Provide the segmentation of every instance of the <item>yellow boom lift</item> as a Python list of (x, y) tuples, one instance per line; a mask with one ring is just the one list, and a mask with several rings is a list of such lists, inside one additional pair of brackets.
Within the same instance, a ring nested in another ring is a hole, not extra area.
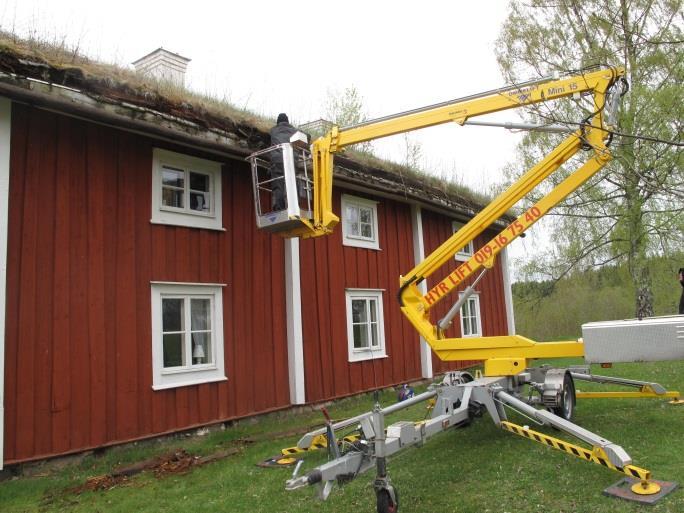
[[(303, 134), (295, 134), (290, 142), (262, 150), (250, 156), (258, 226), (285, 237), (309, 238), (329, 234), (339, 221), (332, 208), (333, 155), (354, 144), (450, 122), (466, 125), (471, 118), (569, 97), (592, 102), (591, 112), (559, 145), (427, 257), (399, 280), (400, 309), (441, 360), (484, 360), (484, 375), (475, 379), (466, 372), (449, 373), (441, 384), (410, 400), (385, 408), (375, 407), (374, 411), (308, 434), (288, 454), (307, 451), (324, 443), (333, 449), (331, 461), (298, 478), (299, 463), (287, 489), (317, 483), (321, 499), (327, 497), (334, 482), (353, 477), (375, 465), (377, 469), (375, 487), (379, 512), (397, 511), (398, 497), (386, 471), (386, 457), (449, 427), (469, 422), (473, 416), (488, 411), (497, 425), (503, 429), (636, 478), (632, 492), (647, 497), (665, 493), (650, 477), (649, 471), (633, 466), (629, 455), (621, 447), (570, 422), (575, 402), (574, 379), (638, 387), (638, 392), (610, 393), (614, 396), (679, 398), (678, 392), (667, 392), (658, 384), (592, 375), (586, 367), (568, 369), (532, 368), (529, 363), (538, 358), (585, 357), (583, 340), (539, 343), (518, 335), (452, 339), (444, 334), (484, 273), (493, 266), (498, 254), (551, 209), (598, 172), (612, 159), (609, 146), (615, 126), (621, 97), (627, 90), (623, 67), (610, 67), (559, 78), (552, 77), (531, 81), (421, 108), (344, 128), (334, 127), (309, 147)], [(508, 213), (510, 209), (581, 150), (586, 150), (586, 161), (458, 267), (424, 293), (419, 285), (453, 258), (454, 254)], [(590, 450), (508, 422), (503, 405), (568, 433), (591, 445)], [(430, 401), (434, 406), (431, 420), (419, 423), (399, 423), (385, 428), (383, 416), (421, 401)], [(441, 320), (433, 318), (434, 306), (456, 290), (471, 276), (477, 277)], [(268, 195), (274, 180), (284, 180), (288, 207), (276, 213), (268, 209)], [(360, 425), (358, 439), (344, 455), (338, 450), (335, 432), (353, 425)], [(283, 171), (275, 174), (268, 154), (282, 152)], [(524, 385), (540, 396), (522, 397)]]

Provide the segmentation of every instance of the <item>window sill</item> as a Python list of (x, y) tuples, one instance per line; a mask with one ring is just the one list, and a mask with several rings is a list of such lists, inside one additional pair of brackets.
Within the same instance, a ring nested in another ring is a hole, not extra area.
[(469, 260), (472, 256), (473, 255), (455, 255), (454, 259), (461, 262), (465, 262)]
[(218, 376), (211, 378), (207, 377), (203, 378), (189, 379), (181, 381), (176, 381), (167, 383), (157, 384), (152, 385), (152, 389), (156, 391), (161, 390), (180, 387), (198, 385), (208, 383), (212, 383), (216, 382), (227, 381), (228, 378), (224, 376)]
[(211, 226), (200, 224), (195, 224), (179, 222), (173, 222), (151, 219), (149, 223), (156, 225), (168, 226), (181, 227), (210, 230), (215, 231), (226, 232), (226, 229), (222, 227)]
[(363, 351), (365, 352), (360, 352), (350, 356), (348, 360), (349, 363), (353, 363), (372, 360), (388, 358), (388, 355), (383, 351), (372, 352), (368, 351), (367, 352)]
[(343, 246), (360, 248), (365, 249), (369, 249), (379, 251), (382, 249), (379, 247), (379, 243), (371, 241), (366, 241), (360, 240), (343, 238)]

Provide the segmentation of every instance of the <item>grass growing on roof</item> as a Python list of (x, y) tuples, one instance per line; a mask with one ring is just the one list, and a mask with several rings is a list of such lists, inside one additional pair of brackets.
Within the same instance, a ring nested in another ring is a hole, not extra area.
[(153, 77), (139, 73), (130, 68), (89, 58), (77, 47), (71, 47), (62, 40), (49, 40), (37, 37), (22, 38), (0, 29), (0, 52), (7, 52), (35, 62), (45, 64), (55, 69), (80, 71), (86, 81), (101, 82), (113, 88), (127, 87), (141, 97), (158, 96), (173, 104), (191, 106), (195, 110), (200, 111), (204, 110), (215, 116), (227, 118), (234, 122), (247, 123), (257, 129), (267, 131), (272, 124), (272, 120), (266, 117), (232, 105), (227, 100), (195, 92), (171, 82), (158, 80)]
[[(200, 437), (141, 444), (130, 449), (113, 448), (100, 457), (88, 456), (83, 462), (36, 477), (26, 477), (0, 483), (0, 505), (3, 513), (68, 511), (73, 512), (188, 512), (374, 512), (375, 506), (372, 486), (373, 472), (369, 472), (341, 488), (336, 488), (324, 504), (314, 499), (312, 488), (286, 492), (283, 486), (292, 469), (261, 469), (254, 464), (277, 453), (280, 448), (295, 444), (298, 436), (278, 440), (269, 438), (273, 434), (322, 421), (322, 414), (314, 412), (295, 416), (289, 413), (268, 416), (255, 423), (243, 421), (237, 427)], [(486, 415), (467, 428), (450, 430), (432, 439), (420, 448), (409, 448), (389, 460), (389, 472), (400, 493), (402, 512), (443, 511), (464, 513), (505, 512), (551, 512), (604, 513), (644, 511), (645, 507), (602, 496), (602, 490), (620, 479), (621, 475), (509, 434), (495, 427)], [(666, 401), (646, 399), (594, 400), (580, 400), (576, 413), (576, 422), (625, 447), (637, 464), (652, 471), (656, 479), (684, 482), (683, 418), (684, 407), (668, 405)], [(246, 446), (243, 453), (196, 469), (187, 474), (158, 479), (148, 472), (133, 477), (127, 485), (108, 490), (74, 495), (62, 490), (80, 484), (89, 476), (105, 473), (121, 462), (129, 463), (180, 447), (197, 454), (207, 454), (228, 447), (241, 437), (257, 437), (260, 442)], [(621, 364), (608, 371), (596, 368), (593, 372), (661, 382), (670, 389), (684, 390), (684, 362), (660, 362), (643, 364)], [(333, 418), (340, 419), (372, 408), (372, 397), (368, 394), (337, 402), (329, 408)], [(680, 489), (647, 510), (654, 513), (684, 512), (684, 494)], [(394, 420), (423, 418), (422, 406), (415, 406), (407, 413), (393, 416)], [(325, 460), (323, 452), (310, 455), (303, 471)], [(571, 439), (558, 431), (534, 427), (557, 437)], [(384, 405), (396, 400), (392, 392), (382, 394)], [(597, 389), (599, 385), (577, 382), (581, 390)], [(513, 422), (530, 423), (522, 417), (512, 416)]]
[[(212, 128), (227, 129), (236, 124), (247, 126), (262, 134), (265, 141), (274, 119), (231, 104), (227, 97), (222, 98), (200, 93), (138, 73), (126, 67), (89, 58), (78, 46), (73, 47), (67, 44), (65, 39), (48, 39), (35, 36), (24, 38), (0, 29), (0, 57), (5, 53), (19, 58), (35, 68), (37, 76), (31, 77), (49, 81), (51, 69), (63, 72), (58, 81), (64, 85), (82, 87), (85, 91), (90, 83), (99, 92), (103, 89), (110, 90), (112, 99), (121, 100), (122, 96), (130, 103), (152, 104), (160, 109), (171, 108), (175, 111), (185, 113), (193, 119), (205, 120)], [(395, 176), (397, 184), (407, 177), (422, 184), (426, 192), (442, 194), (454, 203), (477, 210), (488, 203), (489, 198), (445, 177), (438, 177), (421, 170), (383, 159), (368, 153), (350, 151), (345, 154), (352, 160), (367, 168), (366, 172), (372, 175), (375, 170), (383, 171)]]

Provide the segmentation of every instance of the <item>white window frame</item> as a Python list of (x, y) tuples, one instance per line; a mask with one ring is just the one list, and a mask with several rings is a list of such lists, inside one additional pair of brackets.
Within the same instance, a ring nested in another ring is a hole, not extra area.
[[(479, 294), (474, 292), (467, 300), (461, 308), (459, 315), (461, 328), (461, 334), (463, 338), (482, 337), (482, 329), (481, 314)], [(475, 316), (477, 327), (477, 332), (475, 333), (465, 334), (464, 315), (464, 308), (466, 304), (473, 305), (469, 307), (476, 312)], [(462, 296), (462, 292), (461, 294), (458, 296)]]
[[(470, 241), (462, 248), (455, 254), (454, 258), (459, 261), (466, 261), (470, 259), (474, 254), (474, 246), (473, 241)], [(452, 233), (455, 233), (462, 228), (466, 224), (456, 221), (452, 221)]]
[[(225, 371), (223, 334), (224, 335), (222, 295), (224, 284), (198, 284), (167, 282), (151, 282), (151, 306), (153, 382), (153, 389), (158, 390), (226, 380)], [(196, 365), (189, 364), (183, 367), (163, 368), (163, 336), (162, 301), (163, 297), (182, 297), (187, 299), (195, 297), (207, 298), (211, 299), (211, 332), (212, 364)]]
[[(151, 223), (218, 230), (224, 230), (222, 224), (221, 171), (221, 163), (178, 153), (154, 147), (153, 152), (152, 194), (152, 204)], [(172, 168), (183, 170), (185, 174), (184, 187), (184, 208), (179, 208), (162, 205), (162, 170), (165, 165)], [(208, 212), (193, 211), (189, 207), (189, 175), (190, 171), (210, 176), (209, 194), (210, 202), (210, 208)]]
[[(383, 293), (383, 289), (345, 289), (346, 301), (347, 323), (348, 347), (349, 362), (356, 362), (387, 357), (384, 330)], [(378, 346), (366, 348), (354, 348), (352, 303), (352, 299), (375, 300), (377, 305)]]
[[(343, 194), (341, 200), (342, 223), (343, 245), (362, 248), (380, 250), (378, 228), (377, 201), (367, 199), (345, 194)], [(369, 238), (358, 235), (350, 234), (347, 221), (345, 217), (347, 206), (370, 209), (372, 212), (372, 226), (373, 236)]]

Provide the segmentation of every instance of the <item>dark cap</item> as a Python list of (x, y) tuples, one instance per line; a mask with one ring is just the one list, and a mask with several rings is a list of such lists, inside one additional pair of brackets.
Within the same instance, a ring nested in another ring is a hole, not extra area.
[(280, 113), (277, 118), (277, 123), (286, 122), (284, 123), (289, 123), (289, 120), (287, 114), (283, 113)]

